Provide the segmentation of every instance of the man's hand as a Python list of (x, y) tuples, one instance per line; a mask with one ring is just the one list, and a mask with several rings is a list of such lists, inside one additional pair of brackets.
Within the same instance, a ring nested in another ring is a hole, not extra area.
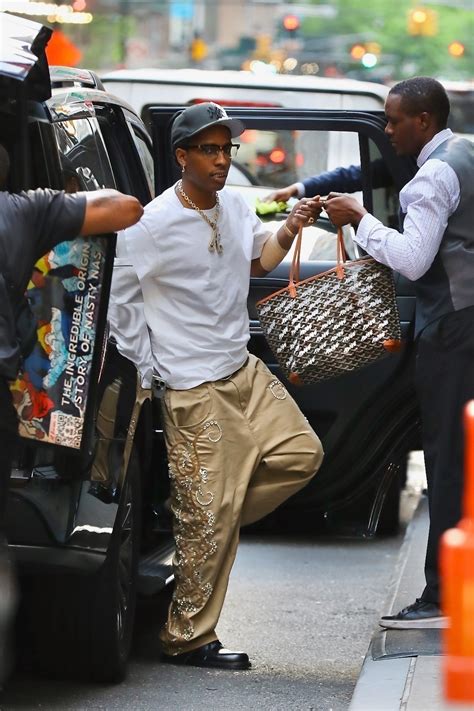
[(296, 182), (284, 188), (279, 189), (273, 192), (266, 196), (261, 200), (264, 202), (274, 202), (272, 201), (281, 202), (286, 202), (292, 197), (298, 197), (298, 188)]
[(265, 276), (268, 272), (273, 270), (282, 260), (292, 245), (300, 227), (304, 227), (313, 224), (318, 218), (322, 208), (318, 197), (313, 199), (304, 198), (297, 203), (295, 205), (285, 221), (275, 234), (268, 239), (263, 248), (260, 258), (252, 260), (251, 269), (251, 276), (256, 277), (260, 277)]
[(113, 189), (103, 189), (79, 194), (86, 196), (86, 209), (83, 224), (79, 234), (84, 236), (118, 231), (134, 224), (139, 220), (143, 213), (143, 207), (135, 197), (121, 193)]
[(324, 208), (331, 222), (337, 227), (342, 227), (343, 225), (350, 224), (356, 229), (362, 218), (367, 212), (363, 206), (354, 198), (349, 196), (336, 193), (330, 193), (328, 197), (324, 200), (320, 201), (320, 205)]
[(304, 227), (312, 224), (319, 218), (322, 208), (319, 196), (314, 197), (316, 198), (303, 198), (295, 204), (287, 218), (286, 225), (289, 231), (296, 235), (300, 227)]

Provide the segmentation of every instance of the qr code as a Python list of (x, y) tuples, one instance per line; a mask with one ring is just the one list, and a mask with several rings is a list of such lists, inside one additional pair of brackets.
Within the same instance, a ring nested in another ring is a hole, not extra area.
[(79, 449), (81, 445), (82, 432), (83, 428), (83, 419), (75, 416), (58, 412), (52, 412), (50, 420), (49, 436), (51, 442), (64, 446)]

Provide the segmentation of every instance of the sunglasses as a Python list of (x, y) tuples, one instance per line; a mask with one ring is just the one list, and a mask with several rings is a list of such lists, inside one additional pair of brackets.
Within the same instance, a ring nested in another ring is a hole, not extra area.
[(227, 143), (221, 146), (216, 144), (197, 144), (187, 145), (185, 149), (189, 149), (193, 148), (197, 149), (206, 156), (212, 158), (217, 158), (221, 151), (225, 157), (235, 158), (239, 149), (240, 145), (238, 144)]

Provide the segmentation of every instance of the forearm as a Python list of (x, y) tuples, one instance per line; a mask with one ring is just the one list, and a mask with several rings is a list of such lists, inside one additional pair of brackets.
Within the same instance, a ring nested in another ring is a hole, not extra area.
[(414, 229), (411, 225), (402, 233), (387, 227), (371, 215), (367, 215), (360, 223), (355, 236), (355, 241), (374, 258), (412, 281), (419, 279), (431, 265), (438, 248), (442, 236), (435, 235), (430, 245), (424, 238), (421, 231)]
[(352, 165), (348, 167), (341, 167), (328, 171), (307, 179), (303, 181), (306, 196), (326, 195), (332, 192), (350, 193), (362, 190), (362, 179), (360, 166)]
[(259, 259), (253, 260), (251, 270), (251, 276), (264, 276), (275, 268), (285, 257), (291, 247), (294, 240), (295, 236), (290, 230), (285, 221), (281, 227), (274, 233), (273, 233), (265, 243)]
[(126, 228), (136, 223), (144, 212), (140, 203), (135, 197), (121, 193), (113, 189), (104, 189), (83, 193), (86, 198), (86, 209), (83, 224), (81, 230), (81, 235), (97, 234), (111, 232)]
[(284, 258), (291, 247), (295, 237), (299, 229), (314, 222), (319, 216), (321, 209), (318, 201), (310, 199), (303, 199), (295, 205), (285, 221), (273, 235), (265, 242), (259, 259), (252, 260), (251, 273), (252, 276), (263, 276), (274, 269)]

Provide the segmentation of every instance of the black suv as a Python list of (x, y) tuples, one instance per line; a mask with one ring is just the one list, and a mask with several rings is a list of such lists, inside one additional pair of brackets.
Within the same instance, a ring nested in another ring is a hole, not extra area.
[[(83, 254), (67, 261), (59, 248), (37, 265), (28, 293), (39, 322), (37, 351), (28, 382), (13, 386), (23, 436), (12, 474), (7, 523), (8, 539), (22, 580), (23, 600), (19, 617), (36, 667), (55, 673), (83, 672), (99, 680), (120, 680), (124, 675), (131, 643), (136, 594), (154, 595), (172, 581), (172, 537), (164, 503), (168, 495), (168, 475), (156, 396), (152, 396), (146, 329), (130, 328), (143, 319), (139, 289), (128, 262), (117, 253), (110, 309), (108, 305), (114, 262), (114, 238), (93, 238), (98, 256), (96, 282), (90, 279), (78, 301)], [(47, 67), (44, 50), (51, 31), (38, 25), (13, 18), (9, 51), (16, 41), (23, 63), (12, 54), (0, 58), (0, 139), (9, 149), (13, 168), (7, 189), (14, 191), (42, 186), (70, 190), (115, 187), (147, 203), (176, 179), (176, 165), (169, 149), (169, 124), (178, 107), (151, 108), (153, 142), (133, 108), (105, 92), (92, 71)], [(315, 481), (262, 524), (281, 530), (298, 527), (310, 531), (342, 529), (365, 535), (396, 530), (398, 522), (398, 502), (407, 452), (418, 446), (418, 417), (411, 384), (414, 296), (409, 282), (395, 274), (404, 345), (403, 351), (360, 371), (329, 382), (301, 388), (287, 386), (322, 439), (327, 457)], [(358, 145), (363, 174), (362, 197), (367, 208), (388, 222), (396, 220), (398, 191), (414, 172), (413, 164), (397, 160), (385, 136), (383, 115), (357, 112), (228, 109), (254, 131), (297, 132), (299, 141), (321, 152), (337, 131)], [(77, 382), (82, 373), (75, 370), (75, 391), (67, 374), (67, 352), (76, 351), (81, 345), (72, 336), (76, 311), (83, 320), (94, 302), (92, 329), (82, 342), (89, 355), (79, 431), (68, 414), (50, 415), (63, 404), (78, 403)], [(288, 283), (288, 262), (283, 262), (269, 277), (252, 279), (249, 297), (251, 329), (250, 348), (279, 375), (278, 367), (259, 326), (254, 302)], [(308, 233), (302, 266), (303, 279), (335, 265), (334, 230), (324, 215)], [(370, 160), (383, 158), (392, 176), (391, 186), (375, 189), (371, 182)], [(251, 203), (267, 189), (254, 184), (239, 188)], [(255, 177), (258, 166), (244, 164), (241, 169)]]

